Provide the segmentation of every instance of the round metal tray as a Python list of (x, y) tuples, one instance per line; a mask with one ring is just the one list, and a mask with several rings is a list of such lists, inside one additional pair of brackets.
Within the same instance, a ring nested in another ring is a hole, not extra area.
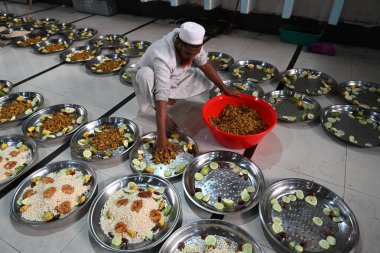
[(119, 47), (115, 49), (115, 53), (120, 54), (124, 56), (129, 56), (127, 57), (132, 58), (141, 57), (146, 51), (151, 44), (151, 42), (139, 40), (136, 41), (126, 42), (122, 45)]
[(213, 66), (215, 70), (220, 71), (228, 71), (230, 67), (234, 62), (234, 58), (231, 56), (227, 54), (220, 52), (207, 52), (207, 55), (209, 63)]
[(120, 70), (119, 75), (120, 81), (124, 84), (132, 85), (132, 80), (136, 74), (138, 70), (138, 64), (132, 64), (127, 66), (126, 66)]
[(350, 144), (362, 147), (373, 147), (380, 146), (380, 113), (354, 105), (335, 105), (325, 108), (321, 113), (321, 121), (323, 128), (334, 136)]
[[(209, 212), (224, 215), (234, 213), (240, 213), (248, 211), (257, 205), (264, 189), (265, 185), (264, 177), (260, 169), (250, 160), (237, 153), (226, 151), (213, 151), (201, 155), (192, 160), (183, 174), (183, 187), (187, 197), (198, 207)], [(256, 190), (251, 193), (248, 201), (241, 201), (241, 192), (249, 186), (253, 186)], [(224, 197), (233, 201), (233, 206), (230, 207), (226, 206), (221, 210), (215, 208), (214, 204), (218, 202), (223, 202)], [(199, 181), (195, 179), (195, 174), (200, 173), (205, 165), (209, 168), (208, 173), (203, 175), (203, 179)], [(199, 190), (205, 195), (210, 194), (210, 198), (207, 202), (203, 200), (199, 200), (194, 196)], [(238, 166), (242, 170), (246, 170), (247, 175), (243, 176), (242, 172), (235, 171), (230, 167)], [(219, 166), (216, 170), (209, 167), (211, 162), (216, 162)]]
[[(73, 41), (63, 37), (60, 37), (56, 38), (51, 38), (42, 42), (38, 43), (37, 44), (33, 46), (33, 48), (37, 53), (42, 54), (52, 54), (60, 52), (65, 50), (70, 47), (73, 43)], [(66, 41), (66, 45), (64, 44), (63, 44), (65, 48), (61, 50), (48, 52), (44, 52), (42, 51), (43, 47), (53, 44), (61, 43), (59, 44), (65, 43)]]
[(36, 20), (43, 25), (41, 26), (43, 27), (48, 25), (52, 25), (60, 23), (59, 22), (59, 20), (54, 18), (40, 18)]
[[(97, 34), (97, 30), (92, 28), (78, 28), (70, 31), (66, 31), (63, 35), (63, 36), (75, 41), (85, 40), (90, 38), (96, 35)], [(88, 33), (90, 34), (87, 34)]]
[(25, 167), (22, 171), (5, 180), (0, 181), (0, 189), (4, 186), (11, 182), (15, 180), (26, 172), (33, 166), (37, 159), (36, 158), (38, 157), (38, 153), (37, 146), (34, 140), (26, 136), (20, 135), (8, 135), (4, 136), (0, 136), (0, 143), (6, 143), (10, 146), (17, 145), (20, 141), (30, 149), (32, 154), (32, 158), (30, 162)]
[[(122, 68), (129, 63), (129, 59), (128, 57), (117, 54), (109, 54), (105, 55), (102, 55), (95, 57), (92, 59), (86, 62), (86, 68), (91, 72), (95, 74), (106, 74), (110, 73), (117, 72)], [(106, 57), (113, 60), (120, 59), (121, 59), (122, 65), (117, 68), (113, 70), (107, 71), (97, 71), (93, 69), (92, 69), (96, 63), (97, 64), (98, 64), (106, 58)]]
[[(347, 253), (357, 245), (359, 237), (359, 229), (357, 221), (353, 213), (343, 200), (333, 192), (323, 186), (311, 181), (300, 179), (285, 179), (272, 184), (267, 188), (260, 201), (259, 209), (261, 222), (265, 232), (269, 235), (272, 242), (279, 248), (280, 252), (287, 252), (291, 253), (296, 252), (289, 247), (289, 243), (292, 242), (299, 245), (302, 241), (308, 244), (304, 248), (304, 252), (336, 252)], [(305, 201), (305, 199), (297, 199), (285, 205), (282, 198), (284, 196), (294, 195), (297, 190), (303, 191), (305, 197), (313, 194), (317, 199), (317, 205), (313, 206)], [(326, 234), (330, 234), (333, 233), (336, 240), (336, 245), (327, 250), (323, 250), (319, 245), (319, 241), (326, 238)], [(340, 212), (341, 222), (336, 224), (328, 215), (323, 214), (323, 208), (339, 208)], [(283, 233), (276, 234), (272, 229), (273, 219), (275, 216), (282, 220)], [(277, 199), (279, 204), (283, 206), (281, 212), (274, 211), (272, 208), (273, 199)], [(320, 227), (313, 222), (313, 217), (319, 217), (324, 222)]]
[[(180, 151), (174, 160), (172, 159), (171, 163), (166, 165), (161, 163), (156, 165), (152, 159), (152, 155), (154, 144), (157, 138), (157, 132), (153, 132), (144, 135), (136, 144), (131, 151), (129, 155), (129, 159), (131, 168), (134, 173), (138, 173), (147, 172), (147, 171), (139, 169), (133, 164), (133, 160), (138, 157), (139, 152), (141, 152), (143, 157), (141, 161), (145, 163), (147, 168), (154, 168), (154, 172), (152, 174), (156, 175), (160, 177), (168, 179), (177, 178), (181, 176), (186, 167), (194, 157), (196, 157), (199, 153), (197, 145), (194, 140), (185, 134), (180, 132), (171, 132), (167, 133), (170, 142), (174, 142), (173, 134), (178, 136), (177, 140), (178, 140), (177, 146)], [(188, 143), (191, 143), (192, 149), (187, 151), (183, 150), (185, 144), (187, 148)], [(171, 176), (165, 176), (164, 173), (166, 170), (171, 171)], [(149, 146), (145, 149), (144, 145)]]
[(110, 35), (105, 35), (99, 36), (94, 38), (89, 41), (89, 44), (95, 47), (100, 47), (104, 49), (107, 48), (113, 48), (121, 46), (123, 44), (128, 41), (128, 40), (127, 36), (123, 35), (113, 34), (108, 34)]
[(21, 37), (26, 35), (16, 36), (11, 37), (11, 35), (10, 34), (15, 31), (28, 31), (30, 35), (34, 30), (33, 28), (18, 26), (11, 26), (11, 27), (4, 31), (0, 33), (0, 38), (3, 40), (13, 40), (15, 38)]
[(264, 99), (272, 105), (276, 109), (278, 119), (283, 121), (290, 122), (307, 122), (312, 121), (318, 118), (321, 112), (321, 108), (318, 102), (314, 99), (304, 94), (292, 91), (286, 90), (273, 91), (265, 94)]
[[(90, 203), (93, 196), (95, 196), (97, 189), (97, 179), (95, 171), (86, 164), (81, 162), (67, 160), (69, 161), (62, 161), (50, 164), (36, 171), (23, 180), (20, 184), (16, 189), (13, 196), (11, 203), (11, 213), (18, 221), (28, 225), (36, 226), (43, 225), (50, 223), (56, 223), (62, 221), (79, 213), (79, 211), (83, 209)], [(17, 204), (17, 200), (22, 197), (23, 192), (26, 188), (30, 186), (32, 179), (38, 176), (42, 177), (46, 176), (50, 173), (57, 172), (62, 169), (66, 169), (67, 168), (72, 168), (85, 174), (89, 174), (93, 177), (90, 183), (90, 188), (86, 195), (86, 201), (81, 205), (74, 210), (69, 214), (61, 218), (55, 219), (51, 221), (47, 222), (43, 221), (32, 221), (24, 219), (21, 215), (19, 211), (19, 205)]]
[[(40, 110), (31, 115), (28, 119), (24, 121), (22, 128), (23, 134), (29, 136), (35, 140), (39, 142), (43, 142), (55, 139), (65, 139), (70, 136), (79, 128), (86, 124), (87, 120), (87, 110), (83, 107), (79, 105), (73, 104), (57, 104), (59, 105), (54, 105)], [(50, 115), (54, 113), (61, 112), (62, 109), (68, 108), (68, 107), (76, 109), (71, 115), (74, 115), (76, 121), (79, 117), (83, 118), (81, 123), (76, 123), (72, 125), (73, 129), (69, 132), (61, 131), (59, 135), (58, 133), (49, 134), (47, 138), (44, 138), (41, 130), (37, 137), (32, 136), (31, 132), (28, 129), (31, 127), (36, 127), (36, 124), (42, 124), (40, 120), (42, 116)]]
[(12, 19), (7, 21), (6, 24), (10, 26), (27, 26), (28, 24), (29, 23), (34, 22), (36, 19), (32, 17), (28, 16), (30, 17), (22, 16), (24, 17), (15, 17)]
[[(231, 76), (238, 79), (243, 79), (257, 83), (274, 83), (278, 81), (279, 77), (279, 73), (278, 69), (274, 66), (266, 62), (257, 60), (242, 60), (234, 62), (229, 69)], [(234, 69), (240, 69), (244, 72), (239, 76), (233, 75)], [(253, 69), (246, 67), (250, 64), (254, 65)], [(271, 73), (266, 73), (265, 71), (269, 72)]]
[[(88, 61), (97, 56), (101, 53), (101, 48), (91, 47), (93, 46), (87, 45), (85, 46), (81, 46), (73, 48), (70, 48), (60, 53), (60, 59), (68, 63), (82, 63)], [(82, 50), (91, 51), (92, 55), (92, 58), (86, 60), (74, 61), (68, 60), (66, 59), (69, 54), (76, 53)]]
[(323, 95), (330, 94), (336, 91), (337, 87), (337, 83), (334, 78), (322, 72), (315, 70), (309, 69), (300, 68), (296, 69), (291, 69), (281, 73), (281, 81), (288, 89), (292, 90), (309, 95)]
[[(226, 80), (222, 82), (229, 88), (244, 94), (252, 95), (258, 97), (263, 97), (264, 93), (263, 89), (257, 84), (247, 80)], [(220, 91), (220, 90), (215, 84), (214, 87), (209, 91), (210, 95), (210, 98), (224, 94)]]
[(0, 122), (0, 126), (3, 125), (12, 123), (16, 123), (17, 124), (28, 117), (34, 112), (37, 111), (42, 108), (44, 102), (44, 98), (41, 94), (34, 92), (19, 92), (15, 93), (12, 93), (0, 98), (0, 107), (13, 101), (14, 101), (20, 96), (24, 98), (24, 100), (33, 100), (35, 97), (37, 101), (36, 105), (31, 109), (34, 111), (30, 114), (23, 114), (16, 116), (15, 120), (10, 121)]
[(13, 19), (15, 16), (14, 14), (8, 13), (0, 13), (0, 22), (6, 22)]
[[(230, 243), (230, 250), (237, 252), (240, 245), (247, 243), (252, 244), (253, 252), (258, 253), (263, 253), (265, 252), (256, 240), (249, 233), (235, 225), (221, 220), (210, 220), (202, 220), (190, 223), (182, 227), (174, 232), (166, 241), (161, 248), (159, 252), (162, 253), (174, 252), (178, 252), (178, 246), (180, 243), (189, 244), (193, 244), (198, 246), (204, 249), (204, 241), (201, 237), (206, 233), (209, 235), (214, 235), (217, 239), (223, 238), (226, 242)], [(206, 252), (207, 251), (202, 251), (198, 253)]]
[[(104, 189), (95, 199), (90, 209), (88, 222), (90, 227), (90, 234), (100, 246), (108, 250), (116, 252), (157, 252), (158, 250), (157, 246), (159, 245), (173, 232), (177, 225), (181, 224), (182, 220), (182, 210), (180, 197), (176, 188), (168, 181), (153, 175), (145, 174), (140, 174), (136, 175), (132, 175), (121, 178), (111, 183), (107, 186)], [(154, 187), (165, 187), (165, 191), (163, 194), (168, 203), (172, 206), (172, 210), (169, 219), (166, 223), (164, 228), (157, 233), (153, 242), (145, 241), (140, 243), (128, 244), (128, 248), (116, 248), (112, 246), (110, 236), (104, 233), (100, 225), (101, 212), (106, 202), (113, 193), (127, 186), (129, 182), (135, 182), (138, 187), (146, 188), (148, 185)]]
[(86, 149), (91, 146), (87, 144), (82, 146), (78, 144), (78, 140), (84, 138), (83, 135), (86, 132), (94, 133), (95, 129), (103, 125), (108, 125), (118, 127), (122, 124), (126, 125), (127, 129), (127, 133), (130, 133), (132, 138), (133, 138), (133, 142), (126, 148), (122, 145), (115, 150), (111, 152), (112, 156), (106, 159), (111, 159), (117, 157), (122, 156), (130, 151), (138, 140), (140, 135), (138, 126), (132, 121), (124, 118), (118, 117), (109, 117), (107, 118), (102, 118), (91, 122), (83, 126), (79, 129), (76, 132), (73, 136), (71, 140), (70, 146), (73, 154), (77, 157), (84, 160), (89, 161), (96, 161), (105, 160), (103, 153), (99, 151), (94, 151), (96, 152), (96, 156), (88, 158), (85, 158), (82, 153)]
[(42, 41), (43, 41), (47, 40), (50, 36), (50, 35), (41, 30), (37, 30), (30, 34), (23, 36), (15, 38), (12, 40), (12, 44), (17, 47), (28, 47), (33, 46), (36, 44), (32, 45), (33, 44), (27, 45), (21, 43), (25, 42), (28, 39), (35, 38), (41, 36)]
[(338, 93), (348, 102), (352, 104), (360, 106), (364, 108), (374, 110), (380, 113), (380, 84), (370, 82), (362, 81), (348, 81), (343, 83), (339, 84), (338, 89)]
[(0, 91), (0, 98), (8, 94), (12, 91), (13, 87), (13, 83), (9, 82), (11, 81), (5, 80), (0, 80), (0, 86), (4, 86), (3, 87)]

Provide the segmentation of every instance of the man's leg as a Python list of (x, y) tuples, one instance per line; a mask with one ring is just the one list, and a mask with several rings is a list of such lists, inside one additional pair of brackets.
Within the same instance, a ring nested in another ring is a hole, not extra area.
[(137, 99), (140, 107), (139, 110), (142, 114), (146, 114), (147, 113), (154, 107), (154, 102), (153, 95), (152, 91), (154, 86), (154, 73), (152, 69), (148, 67), (142, 67), (137, 71), (136, 76), (132, 81)]

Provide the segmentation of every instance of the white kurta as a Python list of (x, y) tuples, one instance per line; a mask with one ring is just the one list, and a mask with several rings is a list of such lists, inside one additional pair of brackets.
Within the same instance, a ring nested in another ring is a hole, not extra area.
[[(185, 67), (180, 67), (175, 51), (174, 40), (180, 29), (176, 28), (161, 39), (153, 43), (147, 50), (141, 59), (139, 65), (140, 68), (137, 72), (136, 77), (133, 81), (136, 95), (140, 105), (140, 109), (143, 111), (148, 107), (154, 107), (155, 101), (159, 100), (168, 101), (169, 98), (174, 99), (182, 99), (197, 95), (202, 92), (211, 88), (212, 84), (200, 70), (189, 66)], [(198, 66), (202, 66), (208, 62), (207, 55), (202, 46), (200, 53), (194, 58), (193, 63)]]

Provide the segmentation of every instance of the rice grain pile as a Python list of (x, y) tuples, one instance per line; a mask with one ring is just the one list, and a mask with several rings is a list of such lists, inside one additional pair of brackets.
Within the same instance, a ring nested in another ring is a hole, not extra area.
[(268, 129), (268, 125), (264, 122), (259, 114), (255, 109), (245, 106), (236, 106), (228, 103), (225, 107), (217, 117), (211, 117), (210, 120), (211, 122), (218, 130), (232, 134), (243, 135), (250, 135), (259, 133), (264, 131)]
[(2, 143), (0, 151), (0, 182), (6, 179), (15, 175), (19, 172), (21, 172), (24, 167), (30, 163), (32, 159), (32, 154), (31, 150), (20, 142), (20, 143), (13, 145), (9, 145), (6, 143)]

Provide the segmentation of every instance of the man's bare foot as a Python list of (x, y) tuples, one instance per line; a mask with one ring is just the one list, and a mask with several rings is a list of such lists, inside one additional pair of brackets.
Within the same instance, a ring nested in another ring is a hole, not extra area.
[(167, 115), (166, 124), (166, 128), (169, 132), (170, 131), (178, 130), (178, 127), (176, 123), (168, 116)]
[(174, 99), (169, 98), (168, 101), (168, 105), (174, 105), (176, 102), (176, 100)]

